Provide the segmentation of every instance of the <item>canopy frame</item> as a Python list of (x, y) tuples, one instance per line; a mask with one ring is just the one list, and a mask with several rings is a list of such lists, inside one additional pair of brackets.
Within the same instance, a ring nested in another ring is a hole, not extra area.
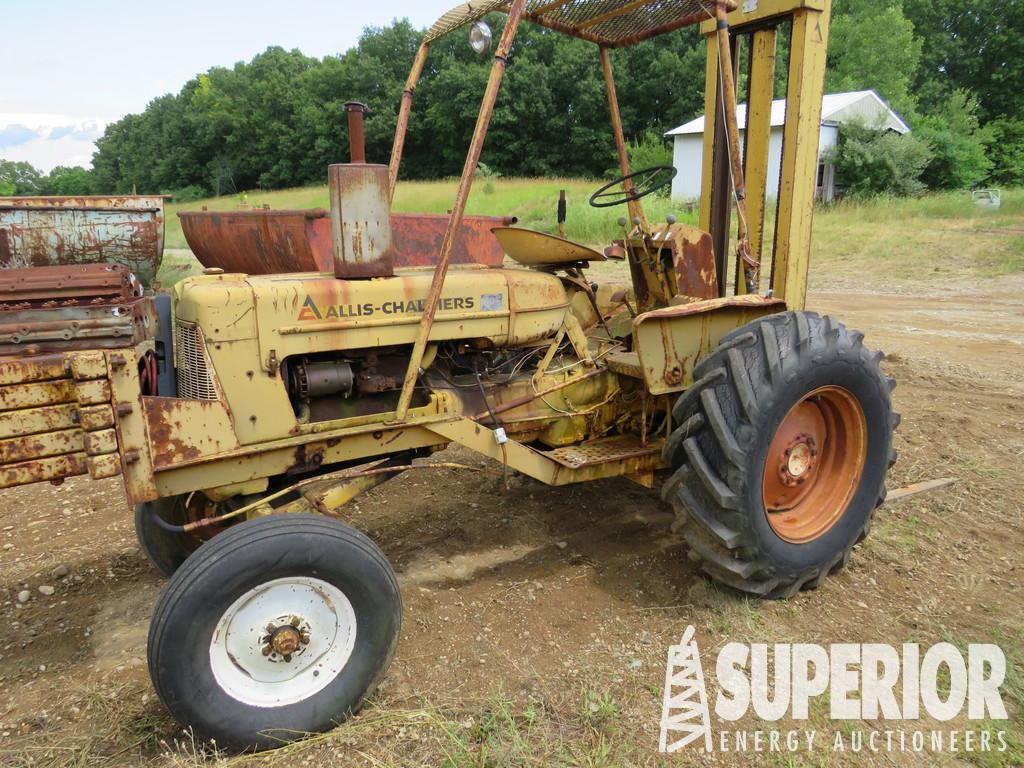
[[(749, 224), (744, 176), (750, 171), (762, 187), (767, 156), (754, 158), (742, 156), (737, 121), (735, 25), (753, 29), (776, 28), (784, 21), (793, 20), (794, 39), (789, 71), (788, 96), (795, 97), (801, 107), (786, 119), (786, 140), (794, 145), (783, 157), (783, 189), (788, 183), (790, 194), (779, 207), (772, 283), (776, 282), (781, 231), (783, 257), (779, 285), (794, 292), (795, 308), (803, 307), (810, 236), (810, 210), (814, 202), (797, 176), (817, 159), (816, 148), (812, 151), (803, 113), (820, 115), (830, 0), (750, 0), (737, 10), (736, 0), (469, 0), (448, 12), (427, 32), (416, 55), (401, 101), (389, 169), (390, 196), (393, 200), (415, 92), (434, 42), (494, 12), (507, 13), (508, 19), (499, 42), (428, 295), (396, 411), (397, 422), (405, 420), (420, 373), (442, 289), (504, 73), (520, 22), (524, 20), (597, 44), (604, 77), (614, 138), (623, 176), (629, 176), (630, 168), (609, 51), (699, 23), (707, 41), (706, 115), (719, 117), (706, 122), (700, 225), (715, 239), (720, 288), (724, 296), (730, 207), (735, 204), (738, 213), (736, 293), (754, 293), (759, 290), (762, 223)], [(643, 229), (647, 224), (640, 200), (628, 204), (632, 218)], [(764, 189), (755, 190), (755, 214), (763, 219)], [(760, 46), (759, 67), (775, 53), (766, 45)], [(760, 90), (770, 88), (770, 78), (757, 77)], [(803, 250), (790, 260), (790, 249)]]

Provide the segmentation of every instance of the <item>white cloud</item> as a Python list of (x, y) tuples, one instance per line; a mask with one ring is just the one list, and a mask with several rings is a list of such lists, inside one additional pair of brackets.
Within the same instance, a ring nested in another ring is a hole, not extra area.
[(17, 161), (27, 161), (44, 172), (48, 172), (57, 165), (71, 166), (76, 165), (89, 166), (95, 147), (94, 143), (103, 133), (107, 121), (93, 118), (75, 118), (60, 114), (44, 113), (0, 113), (0, 158)]

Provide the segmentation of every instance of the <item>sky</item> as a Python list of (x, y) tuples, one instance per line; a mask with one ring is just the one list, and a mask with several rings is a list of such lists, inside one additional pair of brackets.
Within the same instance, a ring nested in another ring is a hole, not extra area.
[(176, 93), (190, 78), (215, 66), (230, 66), (275, 45), (317, 57), (340, 53), (354, 45), (365, 26), (384, 26), (397, 18), (407, 18), (417, 27), (426, 27), (456, 4), (456, 0), (380, 0), (376, 2), (341, 0), (179, 0), (159, 2), (152, 0), (0, 0), (4, 38), (0, 55), (0, 159), (26, 160), (46, 172), (58, 165), (90, 165), (95, 142), (106, 125), (130, 113), (141, 112), (151, 100), (166, 93)]

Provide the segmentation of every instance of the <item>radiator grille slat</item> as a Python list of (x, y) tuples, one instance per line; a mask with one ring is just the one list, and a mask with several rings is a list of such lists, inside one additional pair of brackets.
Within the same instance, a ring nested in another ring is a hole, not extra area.
[(218, 396), (208, 365), (204, 341), (201, 330), (194, 324), (179, 320), (175, 326), (175, 359), (179, 397), (190, 399), (217, 400)]

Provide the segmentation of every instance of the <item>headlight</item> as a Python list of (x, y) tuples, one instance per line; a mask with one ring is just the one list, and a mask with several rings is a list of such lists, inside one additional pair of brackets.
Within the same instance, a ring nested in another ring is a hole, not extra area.
[(477, 54), (485, 54), (490, 50), (492, 42), (492, 32), (489, 26), (483, 21), (477, 21), (471, 27), (469, 33), (469, 41), (472, 48)]

